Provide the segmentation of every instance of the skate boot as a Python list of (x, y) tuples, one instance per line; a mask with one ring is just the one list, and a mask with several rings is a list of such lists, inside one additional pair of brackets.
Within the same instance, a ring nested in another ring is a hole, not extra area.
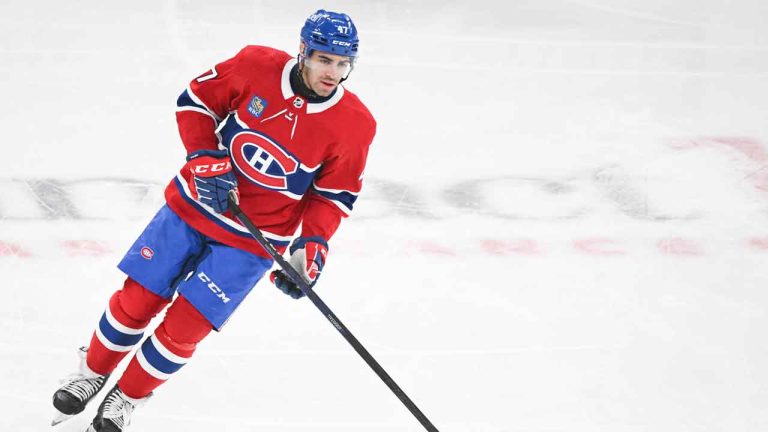
[(100, 375), (94, 372), (87, 366), (86, 359), (87, 347), (80, 347), (78, 353), (80, 360), (79, 370), (62, 381), (63, 385), (53, 394), (53, 404), (57, 412), (52, 422), (52, 426), (58, 424), (83, 411), (90, 400), (104, 387), (109, 375)]
[(152, 394), (140, 399), (131, 398), (125, 395), (116, 384), (109, 392), (99, 407), (97, 414), (86, 432), (121, 432), (125, 430), (130, 423), (131, 416), (134, 409), (142, 404), (153, 395)]

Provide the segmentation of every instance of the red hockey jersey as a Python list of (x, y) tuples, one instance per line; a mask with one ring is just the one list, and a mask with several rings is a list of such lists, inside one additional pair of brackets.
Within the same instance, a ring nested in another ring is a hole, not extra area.
[[(362, 178), (369, 147), (375, 134), (376, 124), (371, 114), (357, 97), (340, 85), (332, 96), (323, 102), (311, 102), (293, 92), (289, 74), (298, 61), (287, 53), (267, 47), (248, 46), (231, 59), (224, 61), (193, 81), (178, 99), (176, 116), (181, 137), (188, 153), (204, 149), (228, 149), (232, 161), (240, 194), (240, 207), (279, 250), (284, 250), (301, 223), (301, 236), (321, 236), (327, 240), (334, 234), (342, 218), (350, 213), (362, 185)], [(183, 170), (168, 185), (165, 194), (168, 205), (186, 222), (205, 235), (225, 244), (268, 257), (261, 247), (229, 213), (217, 214), (209, 207), (193, 199), (188, 188), (190, 173)]]

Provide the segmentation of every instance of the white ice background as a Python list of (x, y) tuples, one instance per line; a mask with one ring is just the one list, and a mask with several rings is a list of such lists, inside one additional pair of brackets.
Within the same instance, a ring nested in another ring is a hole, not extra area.
[[(366, 172), (368, 180), (355, 212), (332, 241), (328, 266), (316, 290), (441, 431), (671, 431), (768, 431), (767, 273), (768, 239), (768, 5), (758, 0), (357, 1), (345, 2), (196, 1), (76, 2), (4, 0), (0, 5), (0, 277), (0, 431), (50, 431), (51, 396), (61, 378), (76, 368), (76, 347), (87, 343), (110, 294), (123, 282), (115, 264), (162, 202), (162, 186), (179, 168), (184, 155), (174, 120), (175, 99), (189, 80), (248, 44), (271, 45), (295, 54), (303, 19), (319, 7), (348, 12), (360, 27), (361, 57), (347, 86), (367, 103), (380, 125)], [(415, 431), (424, 430), (308, 300), (294, 301), (262, 281), (221, 333), (206, 338), (192, 360), (135, 413), (132, 431)], [(84, 431), (95, 411), (95, 402), (86, 412), (54, 430)]]

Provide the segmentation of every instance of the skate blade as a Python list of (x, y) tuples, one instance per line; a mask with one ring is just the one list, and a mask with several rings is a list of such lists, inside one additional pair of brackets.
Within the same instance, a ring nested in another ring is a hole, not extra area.
[(75, 415), (71, 415), (60, 413), (62, 412), (57, 412), (51, 423), (51, 426), (55, 426), (73, 417)]

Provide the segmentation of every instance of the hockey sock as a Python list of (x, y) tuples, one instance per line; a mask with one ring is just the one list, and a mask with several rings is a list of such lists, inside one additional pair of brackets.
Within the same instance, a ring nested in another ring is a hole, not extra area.
[(110, 374), (130, 350), (142, 339), (145, 329), (152, 318), (165, 307), (169, 301), (147, 290), (131, 278), (127, 278), (122, 289), (115, 292), (111, 297), (107, 307), (92, 337), (87, 354), (87, 364), (90, 369), (101, 375)]
[(158, 327), (152, 336), (145, 341), (130, 362), (126, 370), (118, 382), (118, 386), (127, 396), (139, 399), (145, 397), (188, 362), (194, 352), (197, 345), (212, 329), (211, 324), (184, 297), (179, 296), (169, 308), (163, 321)]

